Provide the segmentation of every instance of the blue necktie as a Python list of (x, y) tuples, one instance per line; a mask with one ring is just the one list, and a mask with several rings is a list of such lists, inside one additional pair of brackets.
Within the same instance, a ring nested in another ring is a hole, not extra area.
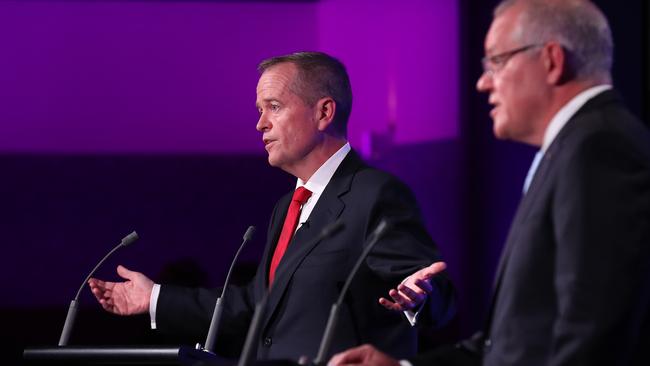
[(526, 193), (531, 183), (537, 169), (541, 161), (544, 154), (543, 150), (539, 150), (536, 154), (526, 176), (523, 188), (523, 194), (527, 194)]

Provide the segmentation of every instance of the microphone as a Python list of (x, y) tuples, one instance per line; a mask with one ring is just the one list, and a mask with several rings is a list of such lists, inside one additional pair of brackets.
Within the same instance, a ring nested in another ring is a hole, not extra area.
[(75, 298), (71, 301), (60, 337), (58, 346), (66, 346), (75, 321), (78, 308), (78, 299), (82, 290), (90, 278), (106, 259), (119, 248), (127, 246), (138, 240), (139, 237), (135, 230), (122, 239), (120, 243), (107, 254), (103, 258), (92, 270), (85, 279), (77, 292)]
[[(255, 226), (249, 226), (244, 235), (242, 243), (237, 251), (229, 269), (222, 291), (221, 296), (217, 299), (206, 340), (203, 350), (214, 354), (214, 348), (216, 341), (217, 332), (222, 315), (223, 308), (222, 301), (225, 295), (227, 287), (229, 283), (231, 274), (239, 256), (246, 243), (251, 240), (255, 231)], [(197, 344), (197, 349), (201, 346)]]
[[(255, 344), (259, 337), (259, 333), (263, 325), (262, 321), (265, 313), (269, 295), (273, 288), (273, 285), (263, 296), (260, 302), (256, 303), (254, 314), (251, 322), (249, 328), (239, 361), (238, 366), (250, 366), (252, 363), (253, 353), (256, 349)], [(341, 219), (340, 219), (322, 229), (318, 236), (311, 240), (306, 246), (311, 246), (316, 243), (332, 236), (343, 230), (345, 225)]]
[(355, 265), (348, 276), (337, 301), (332, 306), (324, 334), (322, 338), (318, 353), (314, 361), (314, 365), (323, 365), (327, 362), (326, 358), (329, 353), (332, 339), (338, 320), (338, 314), (344, 298), (351, 283), (358, 270), (372, 249), (378, 241), (385, 233), (391, 225), (386, 219), (382, 219), (367, 240), (368, 244), (355, 264)]

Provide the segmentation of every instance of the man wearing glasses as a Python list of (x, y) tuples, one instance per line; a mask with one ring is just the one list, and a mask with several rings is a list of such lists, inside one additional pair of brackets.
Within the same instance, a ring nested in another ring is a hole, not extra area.
[[(493, 21), (485, 40), (484, 71), (477, 83), (478, 90), (489, 94), (493, 132), (498, 137), (540, 147), (523, 186), (523, 196), (517, 211), (497, 270), (493, 298), (485, 327), (472, 338), (447, 348), (442, 348), (409, 361), (415, 365), (597, 365), (650, 365), (650, 134), (640, 121), (630, 114), (611, 87), (612, 41), (608, 21), (596, 6), (585, 0), (505, 0), (495, 9)], [(399, 363), (370, 346), (363, 346), (335, 356), (330, 365), (360, 364), (388, 366)], [(392, 301), (384, 300), (385, 306), (397, 310), (418, 306), (426, 296), (426, 286), (413, 286), (408, 289), (391, 290)]]

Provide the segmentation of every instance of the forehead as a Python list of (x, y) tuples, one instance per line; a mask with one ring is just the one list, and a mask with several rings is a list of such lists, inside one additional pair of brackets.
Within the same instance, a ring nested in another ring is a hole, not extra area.
[(522, 7), (518, 5), (513, 5), (505, 10), (496, 17), (493, 20), (485, 39), (485, 50), (487, 55), (491, 54), (501, 52), (505, 49), (511, 48), (514, 46), (518, 46), (522, 37), (522, 30), (518, 21), (522, 13)]
[(271, 98), (276, 98), (290, 92), (290, 86), (294, 79), (297, 70), (296, 66), (291, 63), (280, 63), (282, 64), (275, 65), (264, 71), (259, 80), (257, 86), (257, 94), (258, 98), (266, 99)]

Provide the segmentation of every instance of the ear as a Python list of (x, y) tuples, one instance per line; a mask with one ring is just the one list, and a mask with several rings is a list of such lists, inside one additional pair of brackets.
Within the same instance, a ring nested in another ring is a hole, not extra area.
[(336, 104), (334, 100), (330, 97), (324, 97), (317, 101), (316, 106), (316, 119), (318, 123), (318, 127), (319, 131), (325, 131), (330, 125), (333, 122), (336, 110)]
[(555, 42), (550, 42), (543, 48), (544, 61), (544, 65), (547, 71), (547, 82), (552, 85), (558, 85), (562, 83), (566, 77), (569, 70), (565, 51), (559, 43)]

